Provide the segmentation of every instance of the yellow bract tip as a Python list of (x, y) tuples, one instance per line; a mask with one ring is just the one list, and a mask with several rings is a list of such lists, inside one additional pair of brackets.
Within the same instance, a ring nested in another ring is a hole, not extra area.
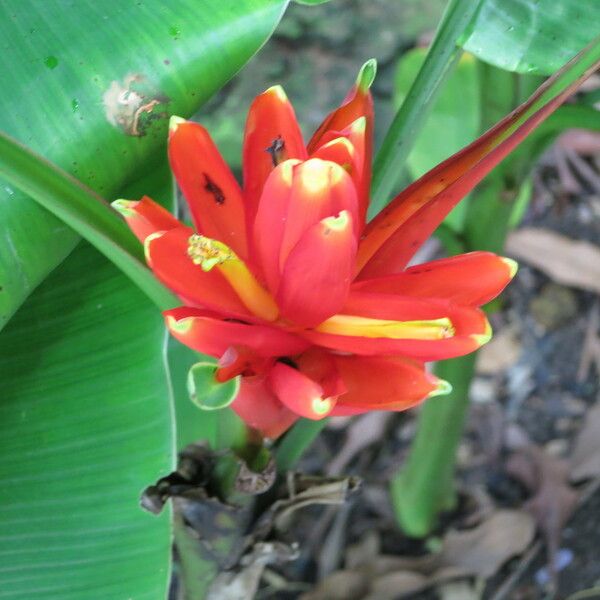
[(193, 323), (193, 319), (189, 318), (185, 318), (180, 320), (175, 319), (175, 317), (168, 315), (166, 318), (166, 323), (169, 330), (180, 334), (184, 334), (188, 332), (191, 328)]
[(427, 398), (438, 396), (447, 395), (451, 393), (453, 389), (452, 385), (448, 381), (441, 379), (437, 379), (436, 386), (434, 390), (428, 394)]
[(342, 231), (347, 230), (351, 223), (351, 217), (349, 212), (345, 210), (340, 212), (337, 216), (333, 216), (325, 218), (321, 222), (328, 230), (335, 231)]
[(169, 131), (171, 132), (175, 132), (179, 125), (186, 122), (186, 120), (178, 116), (174, 115), (170, 117), (169, 124)]
[(283, 102), (287, 102), (288, 100), (287, 96), (282, 86), (280, 85), (274, 85), (266, 90), (265, 93), (268, 94), (272, 94), (276, 95), (279, 100)]
[(331, 410), (333, 406), (333, 402), (330, 398), (314, 397), (311, 403), (312, 412), (317, 416), (322, 417), (328, 414)]
[(113, 208), (123, 216), (127, 218), (131, 217), (135, 215), (135, 211), (131, 210), (138, 204), (138, 201), (134, 201), (122, 199), (119, 199), (112, 202), (111, 205)]
[(515, 276), (517, 272), (519, 267), (518, 263), (514, 260), (509, 258), (503, 257), (501, 257), (501, 261), (507, 265), (508, 266), (511, 279)]
[(475, 340), (479, 347), (489, 342), (492, 336), (493, 332), (490, 323), (486, 319), (486, 325), (484, 333), (480, 334), (472, 334), (470, 337)]

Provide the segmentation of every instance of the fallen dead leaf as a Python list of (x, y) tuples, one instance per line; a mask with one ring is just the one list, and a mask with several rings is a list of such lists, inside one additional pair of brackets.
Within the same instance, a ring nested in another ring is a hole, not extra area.
[(255, 545), (250, 553), (243, 556), (241, 560), (241, 566), (234, 571), (221, 571), (209, 588), (205, 600), (251, 600), (255, 597), (262, 574), (267, 565), (284, 563), (295, 559), (298, 555), (297, 547), (278, 542), (262, 542)]
[(571, 481), (578, 482), (585, 479), (596, 477), (600, 477), (600, 402), (587, 413), (584, 424), (576, 439), (570, 460), (570, 477)]
[(518, 510), (499, 510), (475, 528), (463, 531), (450, 531), (444, 539), (442, 551), (442, 564), (446, 566), (460, 567), (473, 575), (484, 577), (489, 577), (498, 571), (503, 564), (510, 558), (523, 552), (533, 540), (535, 533), (535, 524), (532, 518), (528, 513)]
[(329, 464), (326, 471), (328, 475), (335, 475), (344, 472), (345, 468), (357, 454), (370, 445), (381, 440), (381, 438), (385, 430), (386, 425), (393, 413), (380, 411), (376, 411), (360, 416), (348, 427), (344, 444), (333, 460)]
[(432, 583), (427, 576), (419, 573), (408, 571), (397, 571), (382, 576), (374, 581), (371, 587), (370, 592), (363, 600), (395, 600), (408, 597), (423, 590), (432, 585)]
[(369, 582), (367, 576), (359, 571), (349, 570), (340, 570), (333, 573), (328, 577), (322, 581), (311, 591), (300, 596), (299, 600), (362, 600), (368, 592), (369, 586)]
[(553, 231), (535, 228), (524, 228), (510, 234), (507, 241), (506, 248), (507, 253), (529, 264), (542, 271), (555, 281), (564, 285), (595, 292), (600, 294), (600, 248), (590, 242), (574, 240)]
[(548, 455), (537, 446), (529, 445), (512, 455), (507, 462), (506, 469), (509, 474), (523, 483), (532, 495), (523, 507), (533, 516), (544, 536), (548, 551), (548, 562), (554, 587), (556, 583), (556, 573), (554, 567), (556, 554), (558, 550), (563, 527), (576, 507), (578, 495), (568, 484), (568, 467), (565, 461)]

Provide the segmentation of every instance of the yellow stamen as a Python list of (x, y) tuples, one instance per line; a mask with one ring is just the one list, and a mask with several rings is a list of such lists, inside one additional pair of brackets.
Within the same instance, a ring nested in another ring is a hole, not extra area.
[(188, 247), (188, 253), (194, 264), (199, 265), (206, 273), (216, 266), (235, 291), (245, 306), (256, 315), (268, 321), (275, 321), (280, 313), (273, 298), (259, 283), (243, 261), (226, 245), (218, 241), (199, 235), (195, 234), (190, 237)]
[(317, 326), (316, 331), (340, 335), (373, 338), (432, 340), (451, 338), (455, 333), (454, 328), (450, 319), (444, 318), (433, 320), (407, 321), (396, 321), (380, 319), (374, 319), (350, 315), (336, 315)]

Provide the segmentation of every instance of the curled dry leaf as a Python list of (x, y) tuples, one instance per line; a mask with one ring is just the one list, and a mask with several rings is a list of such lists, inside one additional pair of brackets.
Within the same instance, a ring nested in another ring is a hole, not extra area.
[(568, 467), (565, 461), (550, 456), (534, 445), (529, 445), (512, 455), (507, 462), (506, 467), (507, 472), (522, 483), (531, 493), (530, 499), (525, 503), (524, 507), (535, 519), (545, 538), (548, 550), (548, 562), (553, 584), (555, 584), (555, 558), (559, 547), (562, 530), (577, 504), (578, 494), (568, 485)]
[(357, 454), (370, 445), (380, 440), (385, 430), (386, 425), (393, 413), (380, 411), (374, 411), (360, 416), (348, 427), (344, 444), (341, 449), (327, 467), (327, 475), (335, 475), (344, 472), (345, 468)]
[(600, 404), (596, 404), (587, 414), (582, 428), (576, 439), (573, 451), (570, 460), (570, 466), (569, 473), (571, 481), (577, 482), (589, 478), (600, 477)]
[(600, 293), (600, 248), (590, 242), (574, 240), (552, 231), (536, 228), (524, 228), (509, 235), (506, 246), (507, 253), (542, 271), (555, 281), (560, 284), (590, 291)]
[(450, 531), (444, 539), (442, 551), (442, 565), (450, 567), (460, 567), (470, 574), (486, 578), (496, 573), (508, 559), (523, 552), (533, 540), (535, 533), (535, 524), (531, 516), (527, 512), (516, 510), (499, 510), (475, 528), (463, 531)]
[(234, 571), (228, 571), (220, 572), (210, 587), (206, 596), (206, 600), (252, 600), (257, 592), (262, 574), (267, 565), (280, 564), (291, 561), (297, 558), (298, 552), (296, 545), (289, 545), (278, 542), (262, 542), (256, 544), (249, 553), (242, 557), (240, 567)]

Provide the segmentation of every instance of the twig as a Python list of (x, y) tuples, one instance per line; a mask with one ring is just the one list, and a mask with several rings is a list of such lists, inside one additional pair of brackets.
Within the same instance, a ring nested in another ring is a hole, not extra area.
[[(516, 585), (530, 565), (537, 557), (544, 545), (541, 540), (537, 540), (524, 556), (520, 560), (516, 568), (498, 589), (489, 600), (507, 600)], [(586, 485), (578, 500), (578, 509), (582, 507), (600, 488), (600, 478), (596, 478)], [(574, 511), (573, 516), (578, 512)]]

